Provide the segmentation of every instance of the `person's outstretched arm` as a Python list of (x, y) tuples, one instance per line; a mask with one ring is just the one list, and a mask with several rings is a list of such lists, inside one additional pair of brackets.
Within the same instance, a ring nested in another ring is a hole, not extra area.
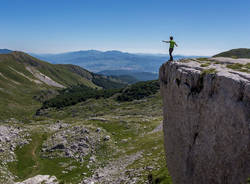
[(175, 46), (178, 47), (178, 46), (175, 42)]
[(162, 42), (169, 43), (169, 41), (162, 40)]

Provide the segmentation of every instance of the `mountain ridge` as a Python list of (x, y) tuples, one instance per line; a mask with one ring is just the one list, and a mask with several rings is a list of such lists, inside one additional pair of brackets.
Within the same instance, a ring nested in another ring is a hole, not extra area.
[(12, 50), (6, 49), (0, 49), (0, 54), (7, 54), (11, 52), (12, 52)]
[(212, 57), (224, 57), (239, 58), (250, 58), (250, 49), (246, 48), (238, 48), (236, 49), (232, 49), (228, 51), (223, 52), (215, 55)]
[[(168, 55), (154, 54), (139, 54), (133, 53), (123, 52), (116, 50), (107, 51), (89, 50), (82, 50), (78, 51), (68, 52), (56, 54), (31, 54), (37, 57), (52, 63), (57, 64), (55, 63), (68, 64), (74, 64), (80, 66), (89, 70), (93, 72), (99, 72), (105, 70), (120, 70), (118, 69), (127, 70), (139, 70), (139, 71), (155, 73), (158, 72), (158, 69), (163, 62), (168, 59)], [(175, 55), (175, 59), (185, 58), (190, 56)]]
[(143, 72), (135, 70), (103, 70), (105, 71), (101, 71), (97, 73), (100, 74), (112, 76), (119, 76), (126, 75), (134, 77), (137, 81), (143, 81), (152, 80), (156, 80), (158, 78), (158, 74), (156, 73), (147, 72)]

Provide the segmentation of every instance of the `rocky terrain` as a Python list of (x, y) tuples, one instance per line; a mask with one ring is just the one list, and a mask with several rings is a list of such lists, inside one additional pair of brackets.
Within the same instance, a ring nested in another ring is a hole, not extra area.
[[(12, 162), (16, 160), (16, 156), (14, 152), (17, 147), (21, 147), (26, 144), (28, 144), (30, 140), (28, 131), (17, 124), (13, 124), (11, 125), (5, 124), (7, 125), (0, 125), (0, 161), (1, 159), (0, 168), (0, 181), (3, 180), (10, 181), (8, 180), (12, 180), (16, 177), (6, 168), (8, 162)], [(16, 121), (12, 119), (11, 121)]]
[(189, 59), (181, 60), (177, 62), (168, 62), (162, 65), (160, 69), (161, 92), (163, 97), (164, 131), (165, 150), (166, 154), (168, 168), (174, 183), (179, 184), (190, 183), (194, 184), (209, 183), (227, 184), (246, 183), (247, 179), (250, 175), (250, 112), (250, 59), (241, 59), (221, 58), (209, 58)]
[[(24, 53), (16, 52), (0, 56), (0, 101), (0, 183), (12, 184), (16, 183), (21, 184), (114, 184), (173, 184), (168, 170), (172, 173), (174, 183), (244, 183), (249, 174), (249, 97), (250, 63), (248, 59), (213, 58), (184, 59), (177, 62), (163, 64), (160, 71), (161, 83), (164, 106), (164, 123), (162, 116), (162, 98), (159, 91), (159, 81), (142, 82), (121, 88), (124, 84), (118, 82), (113, 79), (91, 73), (79, 67), (71, 65), (52, 65), (33, 58)], [(165, 133), (165, 145), (168, 169), (165, 161), (163, 128)], [(93, 89), (88, 97), (87, 92), (89, 88)], [(75, 86), (76, 82), (86, 87)], [(63, 88), (60, 92), (55, 86)]]
[(91, 99), (73, 106), (66, 107), (62, 109), (50, 109), (46, 116), (36, 116), (27, 123), (14, 119), (9, 119), (0, 123), (1, 134), (0, 137), (1, 142), (0, 162), (1, 160), (0, 170), (1, 174), (0, 183), (38, 184), (43, 183), (57, 184), (58, 183), (80, 183), (84, 184), (101, 183), (148, 183), (148, 175), (152, 176), (156, 179), (159, 173), (166, 173), (165, 168), (165, 156), (163, 148), (163, 135), (161, 127), (162, 123), (161, 104), (161, 97), (158, 93), (149, 98), (127, 102), (118, 102), (111, 98), (107, 99)]

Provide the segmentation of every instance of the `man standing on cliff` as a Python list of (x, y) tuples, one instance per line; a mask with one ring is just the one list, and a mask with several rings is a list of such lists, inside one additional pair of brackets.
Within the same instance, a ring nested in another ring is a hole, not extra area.
[(166, 41), (164, 40), (161, 42), (170, 43), (169, 51), (169, 55), (170, 57), (169, 61), (173, 61), (173, 58), (172, 53), (174, 49), (175, 45), (177, 48), (178, 46), (173, 39), (173, 36), (170, 36), (170, 41)]

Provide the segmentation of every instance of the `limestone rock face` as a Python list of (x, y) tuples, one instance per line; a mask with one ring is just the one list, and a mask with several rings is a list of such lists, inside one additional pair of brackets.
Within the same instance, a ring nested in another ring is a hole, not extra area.
[(164, 117), (164, 133), (165, 149), (167, 161), (167, 166), (175, 184), (235, 184), (246, 183), (247, 178), (250, 177), (250, 74), (246, 72), (242, 72), (227, 68), (227, 64), (237, 62), (237, 60), (231, 60), (220, 62), (220, 59), (216, 59), (210, 58), (208, 66), (196, 59), (184, 60), (177, 62), (168, 62), (162, 65), (159, 72), (161, 87), (161, 91), (164, 105), (163, 109)]
[(55, 176), (43, 175), (37, 175), (22, 182), (18, 182), (14, 184), (60, 184), (57, 182), (57, 178)]

